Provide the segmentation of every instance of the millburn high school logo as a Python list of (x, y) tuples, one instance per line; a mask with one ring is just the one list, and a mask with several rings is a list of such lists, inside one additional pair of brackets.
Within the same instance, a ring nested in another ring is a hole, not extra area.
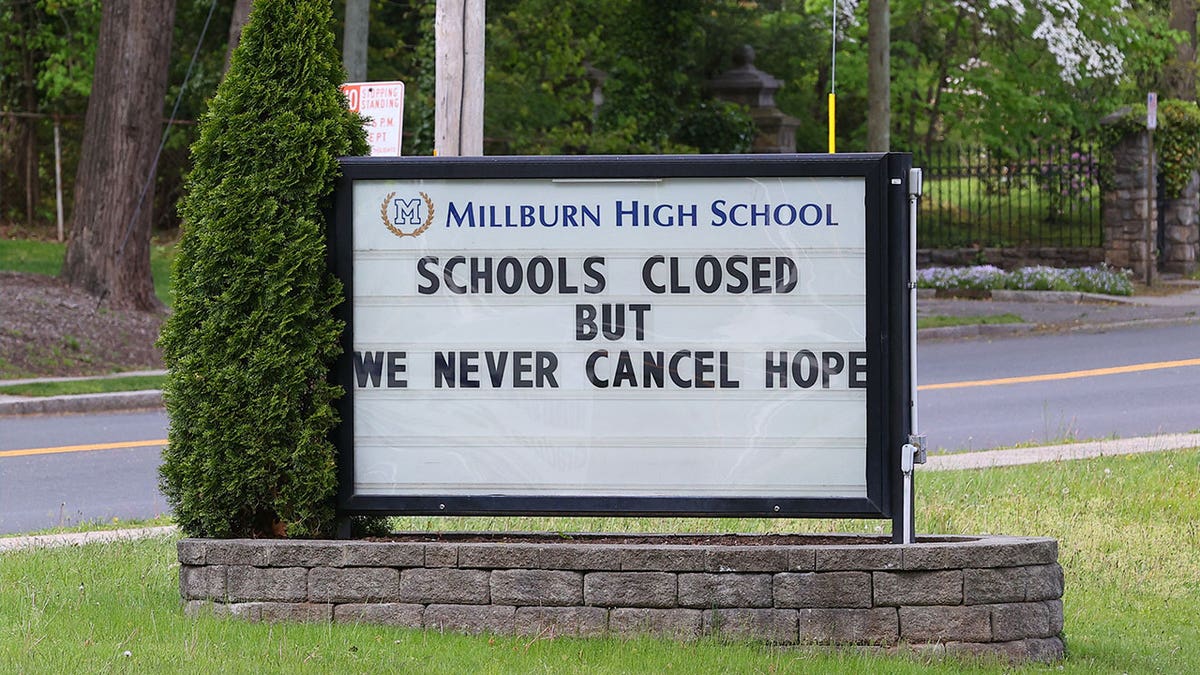
[[(381, 220), (388, 230), (398, 237), (415, 237), (424, 233), (432, 224), (435, 211), (434, 203), (425, 192), (419, 192), (420, 198), (406, 199), (396, 196), (396, 192), (391, 192), (386, 196), (381, 205), (380, 212)], [(417, 226), (414, 230), (404, 231), (403, 226)], [(421, 213), (423, 204), (426, 213), (423, 219)]]

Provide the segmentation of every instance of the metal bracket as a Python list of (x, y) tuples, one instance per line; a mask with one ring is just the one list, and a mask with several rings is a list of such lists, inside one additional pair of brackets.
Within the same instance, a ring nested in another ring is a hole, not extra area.
[(922, 194), (923, 181), (922, 170), (919, 168), (911, 168), (909, 171), (909, 197), (914, 199), (919, 198)]
[(925, 434), (910, 434), (908, 437), (908, 444), (913, 447), (914, 451), (913, 458), (913, 464), (925, 464), (926, 457), (925, 448)]

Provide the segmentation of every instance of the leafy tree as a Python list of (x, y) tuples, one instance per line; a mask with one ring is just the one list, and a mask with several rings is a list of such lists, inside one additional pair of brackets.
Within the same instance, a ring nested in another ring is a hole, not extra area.
[(330, 402), (340, 393), (326, 378), (339, 347), (340, 324), (331, 314), (341, 298), (340, 285), (326, 270), (323, 211), (338, 174), (337, 157), (367, 152), (360, 118), (348, 112), (337, 87), (345, 79), (331, 29), (330, 3), (325, 0), (256, 0), (227, 74), (202, 121), (186, 196), (180, 207), (185, 226), (174, 269), (175, 306), (159, 340), (170, 372), (164, 394), (171, 422), (160, 482), (182, 529), (191, 536), (269, 536), (314, 537), (332, 533), (336, 484), (334, 449), (325, 436), (337, 420)]

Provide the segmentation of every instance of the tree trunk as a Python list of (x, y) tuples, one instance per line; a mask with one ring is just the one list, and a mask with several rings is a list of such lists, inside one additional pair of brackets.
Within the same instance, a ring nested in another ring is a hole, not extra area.
[(232, 54), (240, 41), (241, 32), (243, 28), (248, 20), (251, 9), (252, 0), (236, 0), (231, 15), (228, 37), (227, 48), (223, 71), (227, 71), (231, 62)]
[(66, 281), (115, 308), (160, 309), (150, 273), (149, 252), (155, 157), (162, 133), (162, 117), (175, 9), (175, 0), (113, 0), (104, 2), (96, 54), (92, 93), (89, 101), (74, 196), (73, 226), (62, 273)]
[(868, 133), (867, 150), (873, 152), (887, 152), (890, 148), (890, 9), (888, 0), (869, 0), (868, 13)]
[(1196, 101), (1196, 59), (1197, 37), (1197, 11), (1196, 0), (1170, 0), (1170, 29), (1184, 33), (1186, 37), (1177, 44), (1174, 57), (1165, 70), (1166, 97), (1188, 101)]

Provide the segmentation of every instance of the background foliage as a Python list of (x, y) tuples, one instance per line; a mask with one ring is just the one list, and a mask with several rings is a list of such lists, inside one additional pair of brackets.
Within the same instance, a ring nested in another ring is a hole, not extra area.
[[(758, 52), (757, 66), (785, 82), (776, 99), (782, 111), (799, 119), (797, 150), (818, 153), (826, 148), (825, 105), (831, 85), (831, 3), (819, 0), (665, 0), (651, 3), (638, 0), (488, 0), (485, 136), (488, 153), (735, 152), (745, 150), (753, 134), (744, 110), (711, 99), (703, 83), (730, 68), (733, 48), (748, 43)], [(997, 151), (1017, 140), (1063, 143), (1095, 133), (1097, 119), (1126, 104), (1143, 100), (1147, 91), (1167, 91), (1163, 77), (1180, 35), (1168, 30), (1169, 3), (1107, 0), (892, 0), (892, 148), (921, 154), (950, 145), (982, 145)], [(68, 200), (82, 129), (81, 117), (87, 106), (100, 0), (11, 0), (0, 3), (0, 23), (9, 28), (0, 38), (0, 112), (63, 115), (65, 190)], [(405, 154), (431, 154), (433, 138), (434, 0), (372, 0), (367, 77), (407, 82)], [(52, 122), (0, 114), (0, 221), (44, 227), (54, 219)], [(155, 215), (159, 229), (173, 228), (195, 128), (185, 121), (199, 119), (221, 79), (232, 0), (218, 0), (178, 116), (186, 122), (173, 130), (160, 163)], [(837, 43), (838, 147), (846, 152), (864, 149), (866, 134), (866, 2), (840, 0)], [(213, 0), (179, 0), (168, 101), (174, 101)], [(331, 31), (340, 39), (343, 2), (332, 1)]]

